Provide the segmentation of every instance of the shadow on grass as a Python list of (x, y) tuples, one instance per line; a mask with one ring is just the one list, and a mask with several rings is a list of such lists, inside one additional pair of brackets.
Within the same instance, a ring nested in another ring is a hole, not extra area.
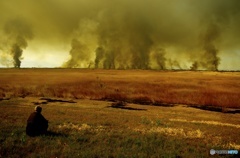
[(10, 100), (10, 98), (0, 98), (0, 101), (6, 100)]
[(122, 106), (107, 106), (110, 108), (122, 109), (129, 110), (143, 111), (146, 111), (147, 109), (134, 108), (130, 107)]
[(46, 132), (45, 136), (58, 137), (65, 137), (69, 135), (66, 134), (52, 131), (47, 131), (47, 134)]
[(36, 137), (43, 136), (56, 137), (66, 137), (69, 135), (61, 133), (52, 131), (48, 131), (44, 134), (34, 135), (27, 135), (30, 137)]
[(240, 113), (240, 109), (223, 108), (221, 107), (207, 106), (200, 106), (192, 105), (188, 107), (196, 108), (202, 110), (210, 111), (217, 112), (226, 113), (231, 114), (235, 114)]
[(66, 100), (58, 99), (44, 98), (40, 98), (40, 100), (44, 100), (48, 102), (60, 102), (73, 103), (78, 103), (72, 100)]
[(59, 99), (45, 98), (41, 98), (38, 100), (45, 100), (41, 102), (31, 102), (35, 104), (33, 105), (49, 104), (47, 103), (54, 102), (69, 103), (78, 103), (72, 100), (65, 100)]
[(128, 105), (127, 102), (121, 101), (117, 101), (119, 102), (114, 102), (111, 104), (112, 105), (107, 107), (114, 108), (122, 109), (129, 110), (144, 111), (146, 111), (146, 109), (134, 108), (126, 106)]
[(156, 103), (151, 104), (155, 106), (168, 107), (174, 107), (178, 105), (178, 104), (162, 103), (163, 102), (154, 102)]

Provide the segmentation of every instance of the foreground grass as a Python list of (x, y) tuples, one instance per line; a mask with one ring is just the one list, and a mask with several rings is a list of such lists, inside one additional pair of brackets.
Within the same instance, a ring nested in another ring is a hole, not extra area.
[(240, 72), (209, 72), (199, 71), (195, 72), (191, 71), (162, 71), (140, 70), (95, 70), (73, 69), (0, 69), (0, 98), (23, 97), (29, 96), (34, 97), (55, 97), (62, 98), (87, 99), (125, 101), (131, 103), (160, 105), (161, 104), (181, 104), (207, 106), (215, 106), (225, 108), (240, 108)]
[(0, 115), (1, 119), (0, 126), (0, 157), (98, 157), (209, 157), (209, 149), (240, 149), (240, 139), (239, 135), (240, 129), (240, 114), (226, 114), (214, 112), (210, 112), (182, 106), (170, 107), (142, 106), (141, 105), (129, 104), (127, 106), (132, 108), (132, 110), (114, 108), (110, 108), (111, 102), (84, 100), (75, 100), (75, 103), (61, 102), (49, 102), (42, 104), (43, 110), (43, 115), (50, 121), (49, 128), (51, 134), (32, 138), (25, 135), (25, 127), (27, 118), (32, 111), (35, 103), (42, 100), (38, 98), (26, 97), (28, 98), (13, 98), (9, 100), (0, 101)]

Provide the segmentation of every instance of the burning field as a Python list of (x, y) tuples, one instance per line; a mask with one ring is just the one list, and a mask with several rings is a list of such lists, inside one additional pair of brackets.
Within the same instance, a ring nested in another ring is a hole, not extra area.
[[(0, 140), (0, 157), (174, 157), (208, 157), (210, 149), (240, 149), (239, 125), (240, 115), (240, 30), (240, 0), (235, 0), (173, 0), (169, 1), (161, 0), (151, 0), (147, 1), (139, 0), (44, 0), (40, 1), (26, 0), (15, 0), (7, 1), (1, 0), (0, 5)], [(32, 138), (25, 135), (25, 125), (27, 117), (36, 105), (43, 106), (43, 113), (49, 121), (49, 134)]]
[[(0, 114), (1, 120), (0, 139), (1, 143), (0, 156), (5, 157), (120, 157), (157, 157), (161, 156), (172, 157), (208, 157), (210, 149), (220, 150), (225, 149), (240, 149), (239, 139), (240, 123), (239, 86), (240, 76), (239, 72), (175, 71), (128, 70), (52, 69), (1, 69), (0, 86)], [(49, 134), (32, 138), (25, 135), (26, 119), (37, 104), (43, 107), (43, 114), (49, 121)]]

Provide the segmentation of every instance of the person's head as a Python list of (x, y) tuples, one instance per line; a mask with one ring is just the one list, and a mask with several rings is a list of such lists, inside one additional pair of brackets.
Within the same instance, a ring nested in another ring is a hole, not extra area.
[(42, 109), (42, 107), (40, 106), (36, 106), (35, 109), (36, 112), (41, 113)]

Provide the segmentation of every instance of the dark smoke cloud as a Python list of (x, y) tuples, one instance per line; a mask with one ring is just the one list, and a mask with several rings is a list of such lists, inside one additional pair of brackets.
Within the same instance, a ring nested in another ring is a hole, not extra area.
[[(84, 67), (85, 62), (86, 62), (90, 61), (90, 57), (88, 53), (89, 51), (86, 45), (82, 44), (79, 40), (75, 39), (73, 39), (72, 42), (71, 46), (72, 46), (71, 50), (70, 51), (71, 59), (65, 63), (65, 67), (76, 68), (74, 67), (79, 67), (83, 66), (81, 65), (82, 63)], [(89, 62), (88, 64), (90, 64)]]
[(152, 58), (153, 62), (155, 60), (157, 64), (158, 68), (157, 66), (157, 69), (165, 70), (166, 68), (166, 59), (165, 55), (166, 53), (164, 49), (160, 48), (158, 49), (156, 49), (152, 54), (153, 60)]
[(202, 60), (203, 59), (205, 60), (194, 61), (191, 67), (189, 68), (192, 70), (196, 70), (200, 68), (202, 69), (211, 70), (217, 71), (220, 63), (220, 57), (219, 59), (218, 54), (219, 50), (216, 47), (215, 42), (220, 36), (220, 31), (219, 27), (215, 24), (209, 24), (211, 25), (207, 26), (206, 30), (204, 30), (204, 32), (200, 37), (200, 45), (202, 45), (202, 49), (203, 53), (201, 56)]
[(194, 63), (193, 61), (192, 67), (191, 65), (190, 70), (194, 70), (192, 71), (197, 70), (198, 70), (199, 65), (198, 67), (199, 63), (195, 61)]
[(210, 70), (218, 70), (218, 66), (220, 63), (220, 58), (218, 56), (218, 50), (214, 44), (214, 42), (219, 36), (220, 32), (217, 26), (215, 25), (210, 25), (212, 26), (208, 26), (206, 33), (204, 36), (203, 40), (202, 38), (204, 45), (204, 58), (206, 58), (206, 60), (204, 64), (204, 68), (205, 67)]
[(95, 68), (99, 68), (99, 64), (102, 60), (104, 56), (104, 51), (102, 47), (98, 47), (96, 50), (95, 64)]
[[(34, 33), (34, 40), (38, 41), (34, 47), (42, 47), (41, 43), (52, 45), (58, 45), (58, 43), (65, 43), (69, 48), (69, 58), (61, 66), (68, 67), (118, 69), (189, 69), (196, 70), (200, 69), (209, 70), (217, 70), (230, 62), (221, 57), (227, 56), (233, 59), (239, 55), (240, 29), (240, 1), (236, 0), (226, 1), (228, 0), (173, 0), (169, 1), (161, 0), (152, 0), (148, 1), (140, 0), (94, 0), (90, 1), (82, 0), (44, 0), (40, 1), (24, 0), (20, 1), (16, 0), (0, 1), (0, 26), (10, 30), (0, 34), (9, 36), (11, 43), (11, 49), (5, 49), (3, 44), (0, 44), (0, 57), (8, 58), (6, 53), (10, 53), (14, 59), (14, 63), (15, 67), (20, 67), (23, 50), (27, 48), (27, 41), (33, 37), (28, 35)], [(9, 21), (17, 16), (33, 26), (31, 27), (25, 26), (25, 22), (18, 24)], [(5, 44), (6, 38), (0, 37), (0, 42)], [(240, 70), (240, 65), (238, 64), (233, 67)], [(20, 29), (14, 27), (20, 25)], [(64, 55), (59, 53), (60, 56)]]
[[(199, 17), (202, 31), (199, 32), (200, 40), (200, 47), (202, 47), (202, 52), (198, 59), (195, 60), (190, 68), (192, 70), (202, 69), (209, 70), (218, 70), (219, 64), (220, 66), (221, 60), (219, 54), (221, 50), (220, 48), (224, 49), (224, 43), (227, 42), (235, 42), (236, 38), (234, 36), (230, 37), (231, 38), (222, 36), (224, 34), (230, 31), (237, 33), (238, 31), (235, 29), (228, 29), (235, 25), (231, 25), (235, 22), (237, 17), (239, 18), (239, 13), (240, 1), (233, 1), (227, 2), (223, 0), (218, 1), (200, 1), (195, 4), (202, 7), (196, 7), (197, 11), (203, 11)], [(221, 52), (224, 53), (232, 53), (230, 52)]]
[(4, 30), (7, 37), (8, 35), (8, 42), (11, 48), (10, 53), (12, 56), (13, 60), (13, 64), (15, 68), (20, 68), (23, 50), (24, 49), (28, 46), (27, 41), (28, 40), (33, 38), (33, 35), (31, 29), (29, 25), (23, 21), (19, 19), (15, 19), (7, 22), (4, 27)]

